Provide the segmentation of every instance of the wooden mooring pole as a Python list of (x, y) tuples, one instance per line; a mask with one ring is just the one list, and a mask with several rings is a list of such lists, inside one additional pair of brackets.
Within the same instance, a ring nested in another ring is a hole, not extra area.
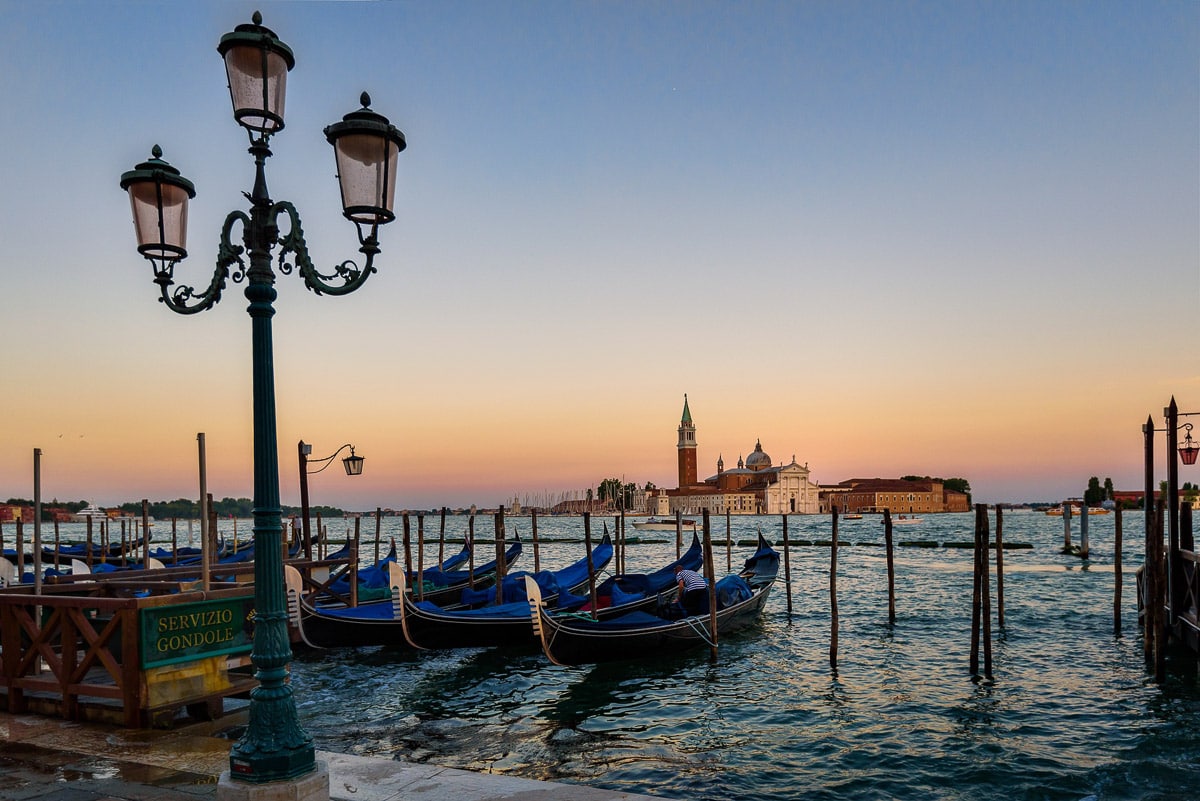
[(969, 671), (972, 676), (978, 676), (979, 660), (981, 601), (981, 549), (980, 536), (979, 505), (976, 505), (976, 512), (974, 532), (973, 571), (973, 584), (971, 620), (971, 638), (969, 664)]
[(541, 557), (538, 553), (538, 510), (533, 510), (533, 519), (530, 523), (533, 527), (533, 572), (535, 573), (541, 570)]
[[(417, 518), (417, 572), (415, 582), (418, 590), (417, 595), (418, 601), (423, 601), (424, 573), (424, 550), (425, 544), (424, 517), (424, 513), (418, 513)], [(357, 530), (357, 517), (356, 519), (356, 532)]]
[(1151, 630), (1153, 665), (1156, 683), (1164, 683), (1166, 676), (1166, 611), (1165, 607), (1167, 594), (1166, 569), (1166, 561), (1164, 557), (1164, 532), (1165, 502), (1160, 500), (1156, 507), (1153, 558), (1150, 572), (1154, 575), (1153, 584), (1152, 607), (1147, 607), (1153, 611)]
[(380, 560), (381, 526), (382, 512), (381, 507), (377, 507), (375, 515), (374, 551), (374, 564), (378, 565)]
[(998, 626), (1003, 629), (1005, 625), (1004, 602), (1003, 548), (1003, 537), (1002, 533), (1003, 523), (1002, 507), (996, 505), (996, 530), (995, 549), (997, 585), (997, 618)]
[(1085, 559), (1089, 558), (1089, 510), (1086, 503), (1081, 506), (1080, 515), (1080, 539), (1081, 541), (1079, 553), (1080, 558)]
[(350, 546), (350, 557), (348, 563), (348, 576), (350, 591), (350, 604), (353, 608), (358, 606), (358, 563), (360, 550), (360, 518), (356, 516), (354, 520), (354, 534)]
[(894, 625), (896, 621), (895, 600), (894, 544), (893, 539), (893, 525), (889, 508), (884, 510), (884, 528), (888, 586), (888, 616), (889, 624)]
[(732, 574), (732, 562), (731, 515), (730, 509), (726, 507), (725, 519), (726, 517), (726, 541), (727, 563), (727, 572)]
[(990, 557), (991, 541), (987, 509), (986, 504), (976, 504), (974, 570), (972, 613), (972, 633), (970, 663), (971, 676), (979, 676), (979, 646), (981, 629), (984, 655), (984, 677), (990, 681), (992, 677), (990, 573)]
[(149, 569), (150, 543), (149, 516), (149, 506), (148, 499), (142, 499), (142, 523), (143, 545), (143, 553), (142, 564), (144, 569)]
[(584, 511), (584, 537), (588, 574), (588, 584), (590, 607), (593, 617), (597, 616), (598, 608), (596, 589), (596, 574), (592, 551), (592, 545), (590, 511)]
[(1064, 526), (1064, 540), (1063, 553), (1070, 553), (1072, 548), (1071, 535), (1071, 504), (1064, 502), (1062, 505), (1062, 515)]
[(831, 667), (836, 675), (837, 669), (838, 643), (838, 629), (837, 578), (837, 557), (839, 532), (837, 507), (833, 507), (831, 518), (832, 525), (831, 530), (830, 571), (829, 587), (830, 593), (831, 627), (830, 646), (829, 654)]
[[(409, 513), (405, 510), (402, 514), (402, 544), (405, 574), (414, 585), (422, 581), (422, 577), (413, 574), (413, 568), (411, 546), (411, 534)], [(417, 590), (413, 587), (413, 594), (415, 598)]]
[(710, 636), (710, 653), (713, 660), (717, 659), (718, 649), (718, 636), (715, 569), (712, 547), (710, 516), (710, 511), (707, 507), (703, 509), (703, 536), (704, 564), (703, 568), (708, 588), (709, 626)]
[(676, 529), (676, 560), (680, 559), (682, 554), (682, 510), (677, 508), (675, 513)]
[(792, 613), (792, 587), (790, 575), (790, 544), (789, 539), (788, 516), (782, 514), (784, 567), (787, 610), (789, 617)]
[(443, 506), (440, 511), (439, 532), (439, 544), (437, 565), (440, 569), (444, 561), (445, 531), (445, 527), (447, 508)]
[(499, 506), (495, 516), (494, 529), (496, 560), (496, 604), (501, 606), (504, 602), (503, 593), (503, 581), (506, 573), (505, 554), (505, 542), (506, 532), (504, 515), (505, 511), (503, 506)]
[(474, 578), (474, 569), (475, 561), (474, 557), (475, 537), (474, 529), (475, 515), (474, 510), (469, 514), (468, 521), (468, 541), (470, 545), (468, 552), (468, 586), (473, 590), (475, 585)]
[(988, 515), (986, 504), (980, 504), (980, 524), (981, 534), (980, 538), (981, 566), (982, 617), (984, 658), (984, 677), (990, 681), (993, 677), (992, 665), (990, 566), (990, 535)]
[(1123, 531), (1122, 508), (1118, 505), (1114, 510), (1114, 558), (1113, 562), (1114, 578), (1114, 603), (1113, 607), (1114, 627), (1114, 635), (1121, 636), (1121, 612), (1123, 573), (1122, 562)]

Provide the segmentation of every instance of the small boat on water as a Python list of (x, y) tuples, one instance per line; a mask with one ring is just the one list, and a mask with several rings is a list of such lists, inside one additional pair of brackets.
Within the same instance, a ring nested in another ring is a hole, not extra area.
[[(322, 607), (301, 596), (302, 582), (299, 571), (289, 565), (284, 568), (284, 581), (287, 585), (289, 625), (300, 642), (313, 648), (338, 648), (350, 645), (380, 645), (409, 646), (404, 629), (404, 610), (418, 607), (443, 610), (430, 600), (414, 604), (404, 569), (393, 560), (386, 567), (389, 573), (391, 590), (386, 598), (354, 607)], [(612, 559), (612, 539), (606, 536), (593, 551), (593, 566), (598, 571)], [(556, 582), (561, 575), (564, 582), (578, 582), (578, 563), (556, 574), (545, 570), (537, 574), (548, 583)], [(470, 612), (460, 602), (463, 595), (473, 591), (466, 584), (458, 585), (454, 597), (444, 591), (445, 602), (460, 604), (460, 608)], [(521, 602), (520, 630), (527, 631), (529, 627), (528, 606)], [(476, 587), (479, 591), (491, 582), (494, 596), (494, 576), (489, 583), (480, 575)], [(587, 584), (587, 558), (583, 559), (583, 584)], [(437, 644), (435, 648), (459, 648), (456, 644)], [(493, 574), (497, 564), (493, 563), (487, 567)], [(480, 630), (472, 629), (472, 636), (478, 637)], [(430, 635), (441, 637), (442, 633), (434, 631)], [(520, 582), (523, 573), (510, 584)], [(513, 547), (521, 546), (519, 539)]]
[[(588, 620), (575, 615), (569, 616), (550, 614), (542, 602), (536, 582), (527, 579), (528, 606), (533, 626), (544, 653), (556, 665), (574, 665), (652, 657), (681, 651), (711, 643), (713, 639), (710, 614), (677, 618), (663, 610), (636, 611), (603, 620)], [(758, 619), (777, 575), (779, 555), (759, 534), (759, 550), (747, 560), (743, 573), (725, 576), (715, 584), (717, 638), (749, 626)]]
[(138, 538), (125, 541), (110, 541), (103, 549), (98, 541), (90, 544), (86, 542), (70, 543), (60, 543), (57, 549), (52, 545), (42, 547), (42, 559), (48, 561), (53, 561), (56, 555), (61, 559), (74, 558), (86, 559), (90, 555), (93, 560), (103, 557), (110, 560), (120, 558), (123, 554), (127, 556), (136, 556), (140, 554), (147, 541), (147, 537), (143, 536)]
[[(647, 531), (676, 531), (677, 527), (675, 519), (660, 519), (652, 517), (644, 521), (638, 521), (633, 523), (635, 529)], [(695, 520), (691, 519), (682, 519), (682, 528), (695, 530), (697, 524)]]
[(863, 515), (859, 513), (850, 513), (841, 515), (841, 520), (859, 520), (863, 519)]
[[(1101, 507), (1087, 507), (1087, 512), (1089, 516), (1094, 515), (1105, 515), (1110, 513), (1109, 509)], [(1049, 508), (1045, 510), (1045, 515), (1059, 517), (1063, 516), (1063, 508), (1060, 506)], [(1080, 515), (1080, 508), (1072, 505), (1070, 513), (1074, 516)]]
[(892, 520), (894, 525), (908, 525), (923, 523), (923, 517), (907, 516), (902, 514)]
[[(432, 607), (427, 603), (413, 603), (407, 596), (398, 610), (401, 614), (406, 639), (417, 648), (434, 648), (506, 646), (538, 647), (529, 619), (528, 590), (523, 577), (514, 577), (509, 587), (519, 586), (519, 591), (505, 591), (506, 602), (472, 609), (448, 610)], [(656, 608), (672, 602), (676, 591), (675, 565), (698, 571), (702, 563), (702, 544), (694, 534), (692, 545), (675, 561), (653, 572), (644, 574), (622, 574), (608, 577), (598, 584), (595, 591), (597, 611), (592, 612), (590, 587), (585, 563), (574, 567), (583, 581), (573, 587), (556, 590), (539, 573), (532, 576), (542, 595), (543, 603), (555, 613), (589, 614), (602, 619), (644, 608)]]

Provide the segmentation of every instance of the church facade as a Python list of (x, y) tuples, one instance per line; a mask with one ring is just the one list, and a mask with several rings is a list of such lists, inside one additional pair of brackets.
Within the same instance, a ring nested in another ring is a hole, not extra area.
[(819, 486), (812, 480), (807, 464), (798, 464), (794, 456), (789, 464), (774, 465), (759, 440), (748, 457), (738, 460), (737, 467), (725, 470), (723, 457), (717, 457), (716, 474), (703, 480), (698, 480), (696, 430), (685, 394), (683, 411), (678, 430), (677, 451), (678, 485), (675, 489), (659, 490), (648, 499), (648, 512), (657, 515), (672, 515), (677, 511), (687, 514), (697, 514), (706, 509), (713, 514), (807, 514), (820, 512)]

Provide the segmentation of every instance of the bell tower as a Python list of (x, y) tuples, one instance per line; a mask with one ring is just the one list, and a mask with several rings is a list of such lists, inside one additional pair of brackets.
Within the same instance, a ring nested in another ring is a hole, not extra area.
[(678, 430), (678, 472), (679, 488), (690, 486), (697, 484), (697, 468), (695, 427), (692, 420), (686, 394), (681, 421)]

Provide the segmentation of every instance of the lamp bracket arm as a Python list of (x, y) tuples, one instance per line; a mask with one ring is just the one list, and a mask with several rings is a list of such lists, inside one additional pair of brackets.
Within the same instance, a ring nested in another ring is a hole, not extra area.
[[(173, 277), (175, 262), (170, 262), (156, 268), (154, 280), (160, 286), (161, 292), (160, 302), (164, 303), (173, 311), (180, 314), (194, 314), (211, 308), (219, 302), (227, 281), (231, 278), (237, 283), (245, 279), (245, 265), (241, 257), (245, 249), (230, 242), (230, 235), (233, 225), (240, 221), (245, 226), (249, 225), (250, 219), (243, 211), (234, 211), (228, 215), (222, 228), (216, 265), (210, 284), (202, 293), (198, 293), (193, 286), (175, 285)], [(231, 273), (229, 267), (236, 263), (239, 267)]]
[(316, 474), (321, 472), (329, 466), (338, 455), (348, 448), (353, 450), (353, 446), (348, 443), (342, 446), (330, 456), (319, 459), (308, 460), (309, 465), (320, 463), (322, 466), (315, 470), (308, 470), (308, 474)]
[[(298, 212), (292, 203), (285, 201), (278, 201), (271, 206), (270, 215), (273, 221), (281, 214), (286, 214), (290, 223), (288, 232), (278, 238), (278, 243), (281, 247), (278, 257), (278, 268), (281, 273), (290, 274), (294, 269), (302, 276), (306, 287), (318, 294), (345, 295), (357, 290), (376, 269), (373, 265), (373, 256), (380, 251), (373, 240), (365, 241), (359, 251), (366, 255), (365, 265), (360, 269), (354, 261), (346, 260), (334, 267), (334, 272), (327, 275), (319, 272), (309, 256)], [(291, 252), (293, 259), (290, 263), (286, 257)]]

